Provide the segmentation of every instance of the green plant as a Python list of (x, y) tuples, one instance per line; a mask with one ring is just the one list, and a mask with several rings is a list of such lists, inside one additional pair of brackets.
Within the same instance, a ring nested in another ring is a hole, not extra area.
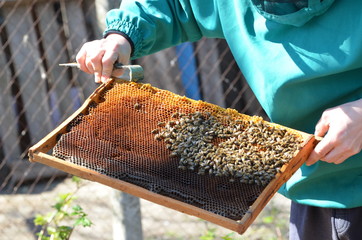
[(237, 239), (233, 237), (234, 235), (234, 233), (233, 232), (225, 235), (226, 236), (217, 236), (216, 229), (217, 228), (208, 228), (204, 235), (200, 236), (199, 239), (200, 240), (214, 240), (218, 239), (223, 240), (235, 240)]
[(288, 232), (288, 218), (282, 217), (281, 216), (283, 213), (281, 209), (272, 204), (271, 204), (269, 208), (265, 210), (264, 215), (261, 219), (261, 222), (267, 226), (271, 226), (273, 227), (269, 229), (273, 229), (275, 235), (272, 239), (285, 239), (285, 237), (284, 237)]
[(207, 229), (206, 233), (198, 238), (201, 240), (214, 240), (216, 237), (216, 229), (214, 228), (210, 229)]
[(51, 207), (55, 209), (55, 210), (44, 215), (39, 214), (35, 215), (34, 224), (38, 226), (42, 226), (41, 230), (37, 234), (39, 240), (69, 240), (76, 226), (90, 227), (93, 223), (88, 219), (87, 215), (79, 205), (72, 205), (73, 201), (76, 199), (75, 195), (81, 186), (81, 179), (77, 177), (73, 176), (72, 180), (76, 185), (76, 189), (72, 192), (64, 194), (60, 194), (55, 204)]
[(232, 237), (236, 234), (234, 233), (230, 233), (220, 238), (223, 240), (234, 240), (237, 238)]

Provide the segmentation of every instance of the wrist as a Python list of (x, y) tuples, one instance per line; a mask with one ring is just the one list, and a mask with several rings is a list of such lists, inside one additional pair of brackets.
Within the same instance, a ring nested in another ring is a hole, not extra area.
[(122, 47), (127, 49), (130, 54), (130, 58), (133, 55), (134, 51), (134, 44), (130, 37), (126, 34), (122, 32), (118, 31), (108, 31), (104, 36), (104, 38), (111, 40), (117, 41)]

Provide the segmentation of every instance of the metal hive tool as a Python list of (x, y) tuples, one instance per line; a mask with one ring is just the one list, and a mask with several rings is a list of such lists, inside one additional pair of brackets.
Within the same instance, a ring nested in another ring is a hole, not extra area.
[(226, 109), (201, 101), (196, 101), (144, 84), (118, 79), (114, 79), (106, 84), (102, 84), (85, 102), (82, 107), (29, 151), (30, 160), (48, 165), (78, 176), (95, 181), (176, 210), (199, 217), (239, 233), (244, 232), (279, 188), (303, 163), (316, 143), (315, 138), (311, 135), (264, 121), (260, 118), (243, 115), (232, 109)]

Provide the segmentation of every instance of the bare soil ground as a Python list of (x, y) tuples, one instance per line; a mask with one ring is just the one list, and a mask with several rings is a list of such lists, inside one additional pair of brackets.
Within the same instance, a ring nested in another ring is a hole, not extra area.
[[(163, 207), (145, 200), (141, 200), (141, 205), (143, 236), (145, 240), (162, 240), (205, 239), (210, 240), (223, 239), (227, 236), (234, 240), (247, 239), (268, 239), (266, 240), (275, 239), (280, 240), (288, 238), (288, 224), (290, 201), (277, 194), (273, 198), (255, 221), (243, 235), (238, 234), (200, 219)], [(23, 187), (17, 191), (25, 194), (0, 194), (0, 240), (27, 240), (36, 239), (35, 234), (39, 229), (34, 228), (33, 219), (36, 214), (44, 214), (53, 210), (50, 206), (54, 205), (57, 194), (71, 192), (75, 187), (74, 183), (69, 179), (60, 182), (54, 183), (50, 186), (46, 184), (38, 184), (31, 194), (27, 194), (28, 190), (27, 187)], [(94, 225), (89, 228), (80, 228), (76, 229), (71, 239), (78, 240), (109, 240), (113, 239), (112, 232), (112, 212), (111, 199), (115, 190), (100, 184), (92, 182), (84, 181), (85, 185), (76, 194), (77, 198), (76, 203), (80, 205), (89, 216)], [(45, 192), (44, 188), (49, 188)]]

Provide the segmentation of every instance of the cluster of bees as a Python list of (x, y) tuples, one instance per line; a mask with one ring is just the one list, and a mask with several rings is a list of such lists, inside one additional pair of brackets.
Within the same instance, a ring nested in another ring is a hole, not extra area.
[(167, 148), (171, 151), (171, 157), (177, 157), (179, 160), (179, 168), (185, 170), (191, 170), (196, 172), (201, 175), (207, 174), (228, 177), (231, 182), (238, 181), (248, 184), (256, 184), (262, 186), (267, 185), (275, 176), (279, 172), (281, 167), (292, 158), (297, 150), (299, 150), (301, 141), (299, 137), (283, 128), (274, 127), (262, 120), (258, 121), (245, 120), (241, 119), (231, 120), (219, 119), (207, 112), (203, 113), (199, 112), (188, 114), (182, 114), (177, 112), (172, 115), (172, 120), (166, 123), (161, 122), (157, 125), (160, 127), (151, 132), (155, 135), (155, 139), (166, 143)]

